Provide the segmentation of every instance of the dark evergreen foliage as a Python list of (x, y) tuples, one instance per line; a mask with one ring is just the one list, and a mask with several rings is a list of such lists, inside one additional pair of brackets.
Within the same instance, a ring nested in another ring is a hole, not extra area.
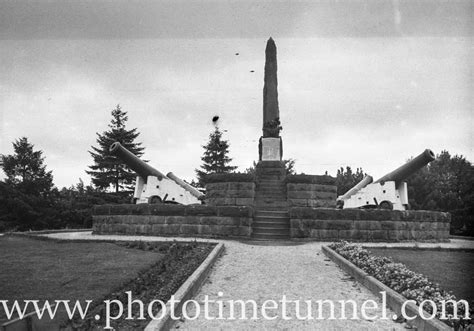
[(407, 180), (409, 201), (412, 209), (435, 210), (449, 212), (452, 214), (452, 230), (461, 234), (465, 234), (474, 235), (474, 166), (461, 155), (451, 156), (448, 151), (442, 151), (435, 160), (419, 171), (410, 176)]
[(337, 190), (337, 196), (344, 194), (363, 179), (365, 175), (362, 168), (357, 168), (355, 174), (352, 170), (350, 166), (347, 166), (345, 170), (343, 167), (337, 170), (336, 180)]
[(29, 194), (43, 196), (47, 196), (51, 191), (53, 187), (53, 177), (51, 171), (46, 171), (46, 165), (43, 164), (44, 158), (41, 151), (33, 151), (34, 145), (30, 144), (25, 136), (13, 142), (14, 151), (14, 155), (0, 155), (0, 165), (7, 177), (5, 182), (21, 192), (25, 194)]
[(117, 107), (111, 112), (112, 116), (111, 124), (109, 124), (109, 130), (101, 134), (97, 133), (97, 139), (98, 147), (92, 146), (92, 151), (88, 151), (93, 158), (94, 164), (88, 167), (92, 170), (86, 171), (92, 178), (92, 182), (95, 187), (101, 190), (107, 190), (111, 185), (116, 193), (122, 189), (129, 190), (133, 190), (133, 183), (137, 175), (117, 158), (109, 153), (109, 149), (110, 145), (118, 140), (124, 147), (134, 154), (139, 157), (143, 154), (144, 149), (140, 143), (134, 142), (139, 135), (136, 128), (127, 130), (125, 125), (128, 119), (127, 112), (123, 111), (119, 104)]
[(235, 170), (238, 167), (229, 165), (232, 160), (228, 155), (229, 153), (229, 144), (227, 140), (222, 139), (222, 133), (216, 125), (215, 130), (210, 134), (208, 143), (204, 146), (204, 153), (201, 159), (204, 163), (200, 166), (202, 170), (196, 169), (197, 178), (200, 186), (205, 188), (206, 181), (205, 176), (209, 174), (218, 173), (229, 173)]
[(44, 227), (48, 224), (53, 224), (59, 222), (54, 216), (56, 212), (54, 201), (54, 196), (57, 192), (53, 185), (53, 178), (51, 170), (47, 172), (42, 151), (34, 151), (34, 145), (30, 143), (25, 136), (13, 142), (14, 154), (10, 155), (1, 155), (0, 160), (0, 165), (7, 177), (5, 182), (0, 182), (0, 231), (12, 228), (23, 230), (30, 229), (39, 229)]
[(253, 174), (243, 173), (215, 173), (217, 174), (213, 174), (205, 175), (205, 182), (208, 183), (233, 182), (253, 182), (254, 180), (254, 176)]
[(92, 224), (91, 209), (93, 205), (108, 203), (129, 203), (131, 199), (129, 192), (108, 193), (98, 190), (90, 186), (86, 187), (81, 179), (77, 186), (72, 186), (68, 189), (64, 188), (60, 191), (54, 187), (52, 172), (46, 170), (42, 151), (35, 151), (33, 145), (29, 143), (27, 138), (23, 137), (13, 143), (14, 155), (0, 155), (0, 165), (7, 177), (5, 182), (0, 181), (0, 232), (11, 230), (18, 231), (67, 228), (90, 228)]
[(309, 184), (330, 185), (335, 185), (335, 183), (336, 179), (326, 174), (324, 175), (313, 175), (297, 174), (293, 174), (291, 175), (287, 175), (286, 180), (285, 178), (286, 183), (300, 183)]
[[(286, 175), (293, 175), (296, 173), (295, 170), (295, 164), (296, 160), (289, 158), (291, 159), (285, 159), (281, 161), (284, 163), (284, 164), (286, 172)], [(245, 168), (245, 173), (253, 175), (255, 176), (257, 163), (254, 160), (252, 166), (246, 169)]]

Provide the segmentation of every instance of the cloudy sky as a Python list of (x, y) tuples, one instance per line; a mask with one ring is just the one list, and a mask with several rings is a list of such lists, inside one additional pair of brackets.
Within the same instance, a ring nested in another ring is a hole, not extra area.
[(284, 157), (296, 159), (296, 171), (310, 174), (335, 173), (340, 166), (360, 167), (375, 177), (380, 177), (429, 147), (437, 154), (445, 149), (473, 161), (473, 20), (473, 2), (466, 1), (196, 1), (0, 1), (0, 154), (12, 154), (12, 141), (25, 135), (38, 149), (43, 150), (48, 169), (53, 171), (55, 186), (62, 187), (77, 183), (80, 177), (88, 184), (90, 180), (85, 171), (92, 161), (88, 151), (95, 144), (96, 133), (107, 130), (112, 109), (118, 104), (129, 114), (128, 128), (137, 128), (151, 165), (165, 173), (170, 171), (187, 180), (194, 178), (194, 169), (201, 165), (202, 147), (213, 128), (211, 120), (214, 115), (220, 115), (220, 126), (229, 142), (233, 163), (242, 171), (258, 158), (258, 139), (261, 135), (264, 52), (266, 41), (271, 35), (277, 44), (280, 112), (283, 127)]

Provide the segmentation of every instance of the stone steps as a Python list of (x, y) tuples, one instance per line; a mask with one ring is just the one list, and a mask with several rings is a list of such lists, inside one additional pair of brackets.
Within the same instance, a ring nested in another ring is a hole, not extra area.
[(288, 207), (285, 178), (285, 169), (283, 163), (278, 161), (265, 161), (259, 163), (257, 166), (255, 197), (255, 211), (254, 220), (252, 224), (252, 238), (258, 240), (284, 240), (290, 238), (290, 224), (288, 212)]
[(255, 217), (264, 217), (281, 218), (285, 218), (289, 217), (288, 211), (286, 210), (256, 210), (255, 213)]
[(269, 180), (267, 183), (267, 181), (263, 182), (257, 182), (257, 183), (256, 187), (279, 187), (287, 189), (285, 183), (281, 183), (276, 181)]
[(260, 227), (255, 227), (252, 232), (252, 236), (254, 237), (260, 235), (269, 235), (267, 234), (274, 235), (284, 236), (288, 237), (289, 235), (289, 228), (281, 228), (273, 227), (275, 228), (264, 227), (266, 228)]
[(269, 191), (271, 192), (257, 192), (255, 195), (256, 199), (258, 197), (266, 198), (264, 197), (274, 197), (278, 198), (279, 196), (282, 200), (286, 200), (286, 194), (285, 194), (281, 192)]
[(270, 185), (258, 185), (257, 183), (256, 190), (257, 192), (262, 191), (282, 191), (280, 192), (286, 191), (286, 188), (282, 186)]
[(259, 194), (276, 193), (278, 193), (284, 195), (286, 199), (286, 193), (283, 189), (273, 188), (257, 188), (255, 193), (256, 195)]
[(267, 209), (267, 207), (271, 207), (276, 208), (279, 210), (284, 210), (288, 209), (289, 205), (287, 201), (282, 200), (266, 199), (256, 199), (255, 202), (256, 209)]
[(256, 182), (263, 181), (273, 181), (282, 182), (284, 180), (285, 176), (286, 175), (264, 175), (266, 176), (259, 177), (259, 181)]
[(267, 222), (261, 221), (255, 221), (252, 225), (254, 230), (261, 229), (259, 230), (271, 229), (275, 229), (288, 231), (290, 227), (288, 218), (287, 220), (283, 222), (265, 221)]
[(255, 206), (257, 211), (260, 209), (261, 210), (265, 209), (267, 211), (272, 211), (279, 212), (284, 211), (286, 212), (288, 208), (286, 207), (277, 206), (269, 205), (261, 205), (259, 206)]
[(255, 196), (256, 199), (260, 198), (264, 199), (269, 198), (273, 198), (271, 199), (286, 201), (286, 196), (284, 193), (278, 192), (259, 192), (261, 193), (257, 193)]

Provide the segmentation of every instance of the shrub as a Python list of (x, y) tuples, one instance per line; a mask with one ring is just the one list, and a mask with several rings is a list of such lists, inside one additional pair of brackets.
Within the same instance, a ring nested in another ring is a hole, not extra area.
[(208, 183), (233, 182), (253, 182), (254, 180), (254, 176), (250, 174), (242, 173), (216, 173), (214, 174), (210, 174), (205, 176), (205, 182)]
[[(438, 284), (431, 283), (428, 278), (421, 274), (411, 271), (403, 263), (396, 263), (390, 258), (371, 255), (370, 252), (358, 245), (349, 244), (345, 241), (330, 244), (329, 247), (361, 269), (381, 282), (410, 300), (414, 300), (419, 304), (425, 300), (431, 300), (436, 303), (437, 308), (437, 312), (436, 316), (439, 318), (441, 314), (442, 301), (449, 300), (456, 300), (455, 296), (440, 288)], [(448, 317), (454, 313), (452, 304), (448, 304), (446, 309)], [(461, 304), (457, 312), (457, 316), (464, 316), (464, 308)], [(441, 320), (450, 326), (454, 326), (454, 320)], [(430, 305), (424, 305), (425, 310), (430, 313), (433, 311)], [(469, 316), (473, 315), (472, 308)], [(460, 323), (465, 321), (456, 321)]]

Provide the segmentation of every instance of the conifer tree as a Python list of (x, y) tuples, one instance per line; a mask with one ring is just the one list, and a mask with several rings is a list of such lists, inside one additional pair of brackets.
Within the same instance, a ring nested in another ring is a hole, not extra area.
[(353, 172), (350, 166), (347, 166), (345, 170), (342, 166), (339, 170), (338, 168), (336, 178), (337, 194), (338, 196), (346, 193), (350, 189), (363, 179), (365, 175), (362, 168), (356, 168), (356, 172)]
[(232, 160), (228, 155), (229, 153), (229, 144), (227, 140), (222, 139), (222, 133), (217, 126), (216, 126), (214, 131), (210, 134), (208, 143), (204, 146), (204, 153), (201, 159), (204, 163), (200, 166), (202, 170), (196, 169), (197, 178), (200, 186), (204, 187), (206, 183), (205, 179), (205, 175), (216, 173), (229, 173), (235, 170), (238, 167), (229, 165)]
[(13, 142), (14, 154), (12, 155), (0, 155), (0, 165), (7, 177), (6, 183), (14, 187), (24, 194), (28, 194), (45, 196), (49, 194), (53, 187), (53, 177), (51, 171), (46, 171), (46, 165), (43, 164), (44, 158), (42, 155), (42, 151), (33, 151), (34, 145), (28, 142), (27, 137), (23, 137)]
[(126, 129), (126, 123), (128, 119), (127, 112), (123, 111), (118, 104), (115, 109), (111, 111), (112, 118), (109, 129), (101, 134), (97, 133), (97, 139), (98, 147), (92, 146), (92, 151), (88, 151), (93, 158), (94, 164), (88, 167), (92, 170), (86, 171), (92, 178), (92, 182), (94, 186), (100, 189), (105, 190), (112, 186), (115, 192), (119, 192), (122, 189), (130, 190), (133, 183), (137, 175), (124, 164), (121, 160), (110, 154), (109, 149), (110, 145), (117, 141), (132, 153), (139, 157), (143, 154), (144, 149), (140, 143), (136, 143), (135, 140), (139, 135), (136, 128), (129, 130)]

